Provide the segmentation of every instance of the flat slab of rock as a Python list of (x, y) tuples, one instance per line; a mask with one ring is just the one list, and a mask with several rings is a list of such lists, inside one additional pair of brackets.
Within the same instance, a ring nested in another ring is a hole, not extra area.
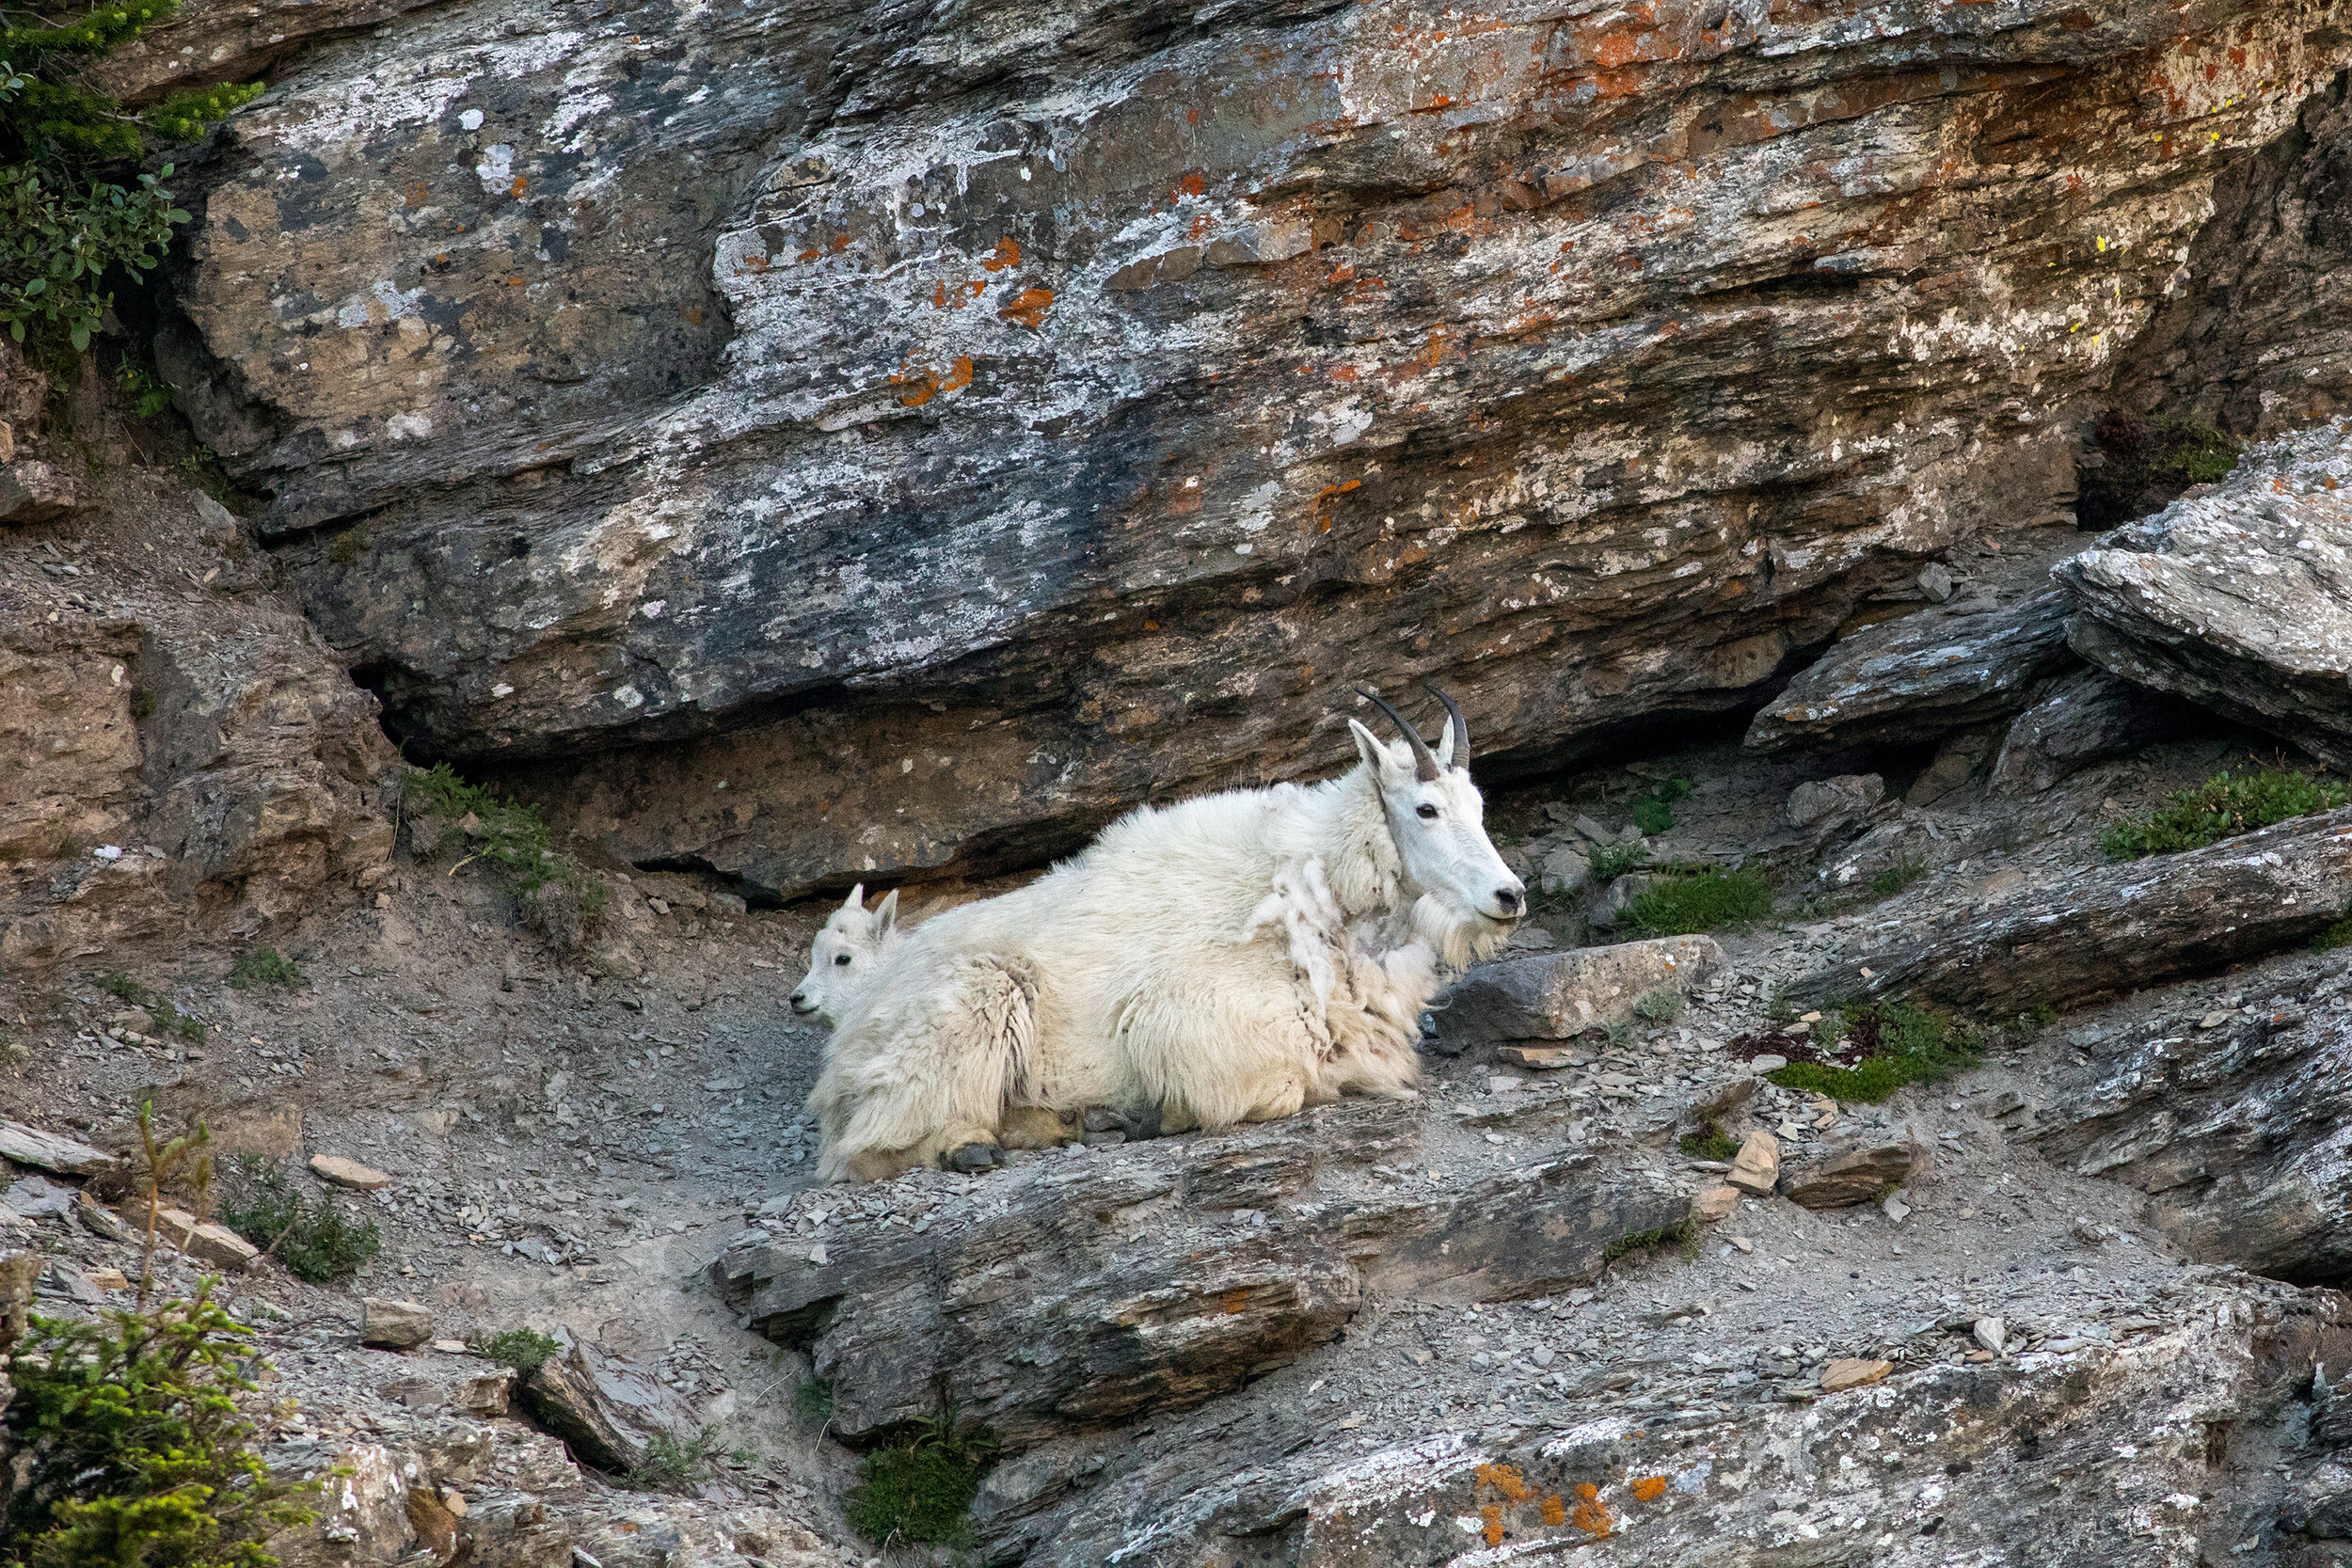
[(336, 1156), (319, 1154), (311, 1156), (309, 1164), (313, 1173), (329, 1183), (354, 1190), (373, 1191), (391, 1185), (394, 1178), (353, 1160)]
[(115, 1163), (113, 1156), (72, 1138), (42, 1131), (12, 1121), (0, 1121), (0, 1158), (68, 1176), (91, 1176), (110, 1168)]
[(625, 1473), (642, 1464), (656, 1436), (684, 1442), (698, 1429), (693, 1409), (649, 1371), (599, 1344), (559, 1328), (555, 1335), (560, 1346), (522, 1381), (519, 1392), (524, 1402), (546, 1429), (563, 1438), (580, 1461), (609, 1472)]
[(1772, 752), (1802, 745), (1828, 748), (1861, 743), (1915, 743), (2005, 719), (2026, 705), (2038, 682), (2074, 662), (2067, 641), (2068, 596), (2051, 589), (1989, 610), (1931, 610), (1864, 628), (1836, 644), (1755, 716), (1743, 742), (1749, 751)]
[[(1115, 1160), (1028, 1164), (986, 1179), (1003, 1189), (1005, 1212), (968, 1212), (919, 1236), (899, 1226), (828, 1234), (821, 1262), (808, 1241), (749, 1240), (713, 1263), (713, 1279), (755, 1332), (811, 1354), (817, 1373), (834, 1386), (834, 1430), (853, 1442), (935, 1414), (942, 1401), (993, 1431), (1010, 1454), (1073, 1430), (1201, 1404), (1336, 1338), (1371, 1294), (1456, 1305), (1547, 1294), (1597, 1275), (1613, 1241), (1682, 1222), (1691, 1205), (1662, 1176), (1587, 1153), (1529, 1166), (1459, 1192), (1436, 1196), (1372, 1180), (1363, 1166), (1414, 1158), (1420, 1123), (1401, 1105), (1350, 1104), (1192, 1142), (1135, 1145)], [(1257, 1212), (1226, 1208), (1235, 1169), (1248, 1168), (1253, 1188), (1290, 1196)]]
[(2076, 871), (2056, 886), (2016, 892), (1996, 909), (1804, 977), (1788, 987), (1789, 1000), (1807, 1004), (1911, 994), (2005, 1017), (2043, 1004), (2061, 1008), (2177, 975), (2216, 970), (2311, 938), (2352, 910), (2352, 806), (2326, 815), (2297, 818), (2192, 851)]
[(1713, 974), (1723, 961), (1722, 949), (1712, 938), (1701, 935), (1673, 937), (1514, 958), (1474, 969), (1445, 994), (1438, 1028), (1447, 1044), (1574, 1038), (1585, 1030), (1630, 1021), (1636, 1002), (1662, 985), (1684, 990)]
[[(188, 1256), (231, 1272), (243, 1272), (260, 1257), (262, 1251), (226, 1227), (215, 1222), (199, 1223), (194, 1216), (179, 1209), (163, 1208), (156, 1216), (157, 1244), (183, 1252)], [(136, 1207), (127, 1217), (133, 1230), (143, 1232), (146, 1222), (144, 1207)]]
[(1811, 1210), (1851, 1207), (1875, 1200), (1911, 1174), (1916, 1156), (1908, 1145), (1891, 1144), (1869, 1148), (1851, 1149), (1784, 1173), (1778, 1185), (1783, 1195), (1800, 1206)]
[(361, 1343), (374, 1347), (405, 1350), (425, 1342), (433, 1337), (433, 1316), (429, 1307), (411, 1301), (389, 1298), (363, 1297), (363, 1315), (360, 1332)]
[(1834, 1393), (1880, 1382), (1893, 1371), (1893, 1363), (1883, 1359), (1869, 1358), (1840, 1358), (1830, 1362), (1822, 1368), (1818, 1383), (1824, 1393)]
[(2233, 474), (2205, 494), (2185, 497), (2155, 515), (2120, 531), (2057, 568), (2080, 605), (2068, 637), (2079, 656), (2131, 682), (2178, 696), (2273, 735), (2337, 766), (2352, 765), (2352, 493), (2342, 483), (2352, 471), (2352, 437), (2333, 424), (2249, 449)]
[(1734, 1159), (1726, 1182), (1733, 1187), (1754, 1196), (1768, 1196), (1776, 1190), (1780, 1170), (1779, 1141), (1770, 1132), (1757, 1129), (1749, 1132)]

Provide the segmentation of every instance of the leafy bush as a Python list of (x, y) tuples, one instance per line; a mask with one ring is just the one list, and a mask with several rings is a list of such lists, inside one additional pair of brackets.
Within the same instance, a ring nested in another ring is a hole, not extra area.
[(799, 1384), (794, 1390), (793, 1405), (796, 1416), (807, 1425), (820, 1426), (833, 1416), (834, 1405), (834, 1389), (831, 1380), (812, 1379)]
[(1693, 787), (1692, 780), (1677, 777), (1661, 782), (1636, 800), (1631, 810), (1632, 822), (1645, 835), (1654, 835), (1670, 831), (1674, 825), (1673, 805), (1690, 795)]
[(274, 1479), (254, 1450), (271, 1433), (251, 1412), (252, 1333), (209, 1297), (214, 1282), (207, 1278), (192, 1297), (146, 1312), (109, 1310), (93, 1323), (34, 1316), (8, 1370), (15, 1390), (5, 1414), (17, 1471), (0, 1529), (0, 1561), (41, 1568), (275, 1568), (264, 1544), (271, 1534), (311, 1518), (304, 1500), (315, 1486)]
[(657, 1434), (648, 1441), (644, 1455), (623, 1478), (625, 1484), (641, 1491), (685, 1492), (711, 1478), (713, 1462), (721, 1451), (717, 1427), (712, 1425), (683, 1444), (665, 1434)]
[[(1880, 1102), (1907, 1084), (1938, 1081), (1974, 1065), (1982, 1054), (1983, 1042), (1944, 1016), (1908, 1004), (1871, 1005), (1842, 1016), (1841, 1047), (1835, 1053), (1848, 1059), (1842, 1063), (1818, 1052), (1814, 1060), (1793, 1060), (1765, 1075), (1778, 1086), (1851, 1102)], [(1735, 1054), (1765, 1048), (1791, 1055), (1805, 1048), (1782, 1038), (1752, 1037), (1735, 1044)]]
[(331, 1200), (307, 1202), (291, 1181), (283, 1163), (245, 1155), (233, 1161), (228, 1194), (220, 1213), (221, 1221), (252, 1245), (271, 1250), (293, 1275), (314, 1283), (331, 1283), (349, 1276), (381, 1251), (380, 1230), (372, 1219), (355, 1219)]
[(1735, 871), (1708, 870), (1692, 873), (1670, 873), (1629, 904), (1620, 919), (1620, 927), (1637, 936), (1661, 936), (1697, 933), (1747, 925), (1770, 913), (1773, 898), (1770, 883), (1761, 869), (1750, 868)]
[(472, 1348), (484, 1356), (511, 1368), (526, 1377), (561, 1348), (559, 1342), (548, 1336), (528, 1328), (504, 1331), (474, 1342)]
[(228, 980), (234, 989), (244, 990), (261, 986), (282, 989), (299, 986), (306, 979), (300, 970), (273, 947), (262, 946), (246, 950), (234, 961)]
[(957, 1546), (968, 1544), (973, 1535), (969, 1512), (982, 1477), (993, 1461), (995, 1444), (984, 1433), (958, 1435), (947, 1421), (932, 1423), (907, 1446), (875, 1449), (860, 1460), (860, 1481), (848, 1497), (846, 1513), (852, 1529), (877, 1544), (896, 1543)]
[(2171, 794), (2153, 813), (2110, 826), (2102, 838), (2102, 849), (2112, 858), (2124, 859), (2192, 849), (2298, 816), (2333, 810), (2347, 803), (2345, 784), (2293, 770), (2264, 768), (2249, 775), (2217, 774), (2201, 785)]

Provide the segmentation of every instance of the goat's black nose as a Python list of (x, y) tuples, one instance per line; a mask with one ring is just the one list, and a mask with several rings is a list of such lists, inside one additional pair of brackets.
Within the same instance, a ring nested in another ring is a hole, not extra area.
[(1507, 913), (1517, 911), (1522, 902), (1522, 894), (1520, 890), (1509, 887), (1502, 887), (1496, 890), (1495, 896), (1499, 907)]

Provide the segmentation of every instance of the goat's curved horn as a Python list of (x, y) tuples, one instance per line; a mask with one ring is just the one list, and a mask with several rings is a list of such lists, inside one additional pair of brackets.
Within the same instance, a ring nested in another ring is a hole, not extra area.
[(1470, 765), (1470, 740), (1466, 718), (1458, 703), (1443, 690), (1424, 682), (1424, 689), (1443, 705), (1450, 717), (1453, 765), (1468, 771)]
[(1440, 775), (1440, 768), (1433, 752), (1412, 725), (1391, 705), (1374, 692), (1361, 688), (1354, 688), (1357, 694), (1376, 705), (1400, 729), (1412, 751), (1417, 778), (1423, 782), (1436, 781)]

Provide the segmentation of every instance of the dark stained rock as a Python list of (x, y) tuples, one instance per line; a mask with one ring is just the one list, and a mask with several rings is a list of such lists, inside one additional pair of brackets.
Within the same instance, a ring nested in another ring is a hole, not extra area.
[(1790, 998), (1817, 1004), (1838, 998), (1915, 995), (2003, 1017), (2044, 1004), (2060, 1008), (2184, 974), (2210, 971), (2307, 940), (2352, 910), (2352, 807), (2293, 820), (2192, 851), (2080, 870), (2057, 884), (2020, 893), (1988, 913), (1911, 932), (1898, 944), (1799, 979), (1788, 989)]
[[(1115, 1159), (1025, 1166), (984, 1179), (1004, 1185), (1005, 1206), (916, 1235), (893, 1227), (824, 1243), (761, 1242), (729, 1250), (712, 1267), (713, 1279), (755, 1332), (812, 1354), (817, 1372), (834, 1385), (833, 1430), (852, 1441), (876, 1438), (949, 1407), (991, 1429), (1013, 1454), (1065, 1432), (1200, 1405), (1338, 1337), (1371, 1293), (1457, 1305), (1544, 1294), (1594, 1276), (1613, 1241), (1674, 1224), (1688, 1212), (1688, 1196), (1645, 1171), (1616, 1171), (1592, 1154), (1572, 1155), (1489, 1180), (1459, 1194), (1433, 1198), (1366, 1183), (1361, 1169), (1373, 1160), (1410, 1158), (1420, 1128), (1405, 1106), (1350, 1105), (1210, 1139), (1130, 1146)], [(1235, 1212), (1235, 1173), (1246, 1168), (1249, 1194), (1285, 1200), (1278, 1210)]]
[(651, 1373), (596, 1343), (560, 1328), (555, 1336), (561, 1348), (522, 1379), (519, 1391), (523, 1403), (547, 1431), (564, 1440), (580, 1462), (612, 1473), (625, 1473), (644, 1461), (652, 1439), (662, 1436), (680, 1444), (693, 1437), (698, 1426), (691, 1408)]
[(2278, 736), (2337, 766), (2352, 764), (2352, 436), (2331, 424), (2252, 450), (2226, 483), (2186, 496), (2155, 516), (2118, 531), (2058, 568), (2081, 607), (2069, 626), (2069, 641), (2085, 658), (2137, 685), (2173, 694)]
[(1749, 749), (1768, 752), (1798, 745), (1831, 747), (1867, 742), (1906, 743), (1929, 740), (2008, 716), (2026, 705), (2037, 682), (2074, 661), (2065, 645), (2066, 595), (2049, 590), (1992, 609), (1976, 600), (1962, 609), (1936, 609), (1866, 627), (1842, 641), (1756, 714), (1744, 740)]
[[(1923, 563), (1969, 535), (2068, 516), (2077, 414), (2104, 393), (2106, 356), (2147, 320), (2234, 154), (2272, 142), (2352, 50), (2318, 11), (2216, 0), (2180, 10), (2102, 0), (1771, 13), (1671, 0), (1642, 15), (1526, 15), (1467, 30), (1392, 4), (1249, 13), (1171, 6), (890, 8), (820, 0), (789, 15), (659, 0), (623, 14), (502, 1), (405, 12), (384, 4), (194, 13), (239, 71), (302, 21), (330, 29), (215, 140), (161, 359), (199, 433), (270, 505), (261, 521), (319, 626), (419, 750), (507, 772), (622, 861), (693, 859), (767, 888), (1034, 860), (1140, 799), (1212, 784), (1317, 775), (1345, 758), (1346, 682), (1437, 675), (1455, 686), (1496, 768), (1554, 766), (1645, 717), (1744, 711), (1868, 600), (1911, 599)], [(136, 92), (183, 68), (142, 54)]]
[(2089, 1064), (2035, 1111), (2034, 1139), (2045, 1156), (2078, 1172), (2123, 1182), (2149, 1195), (2149, 1215), (2191, 1256), (2303, 1283), (2341, 1284), (2352, 1277), (2352, 1240), (2340, 1220), (2352, 1197), (2352, 1013), (2344, 977), (2306, 978), (2243, 1006), (2150, 1022), (2145, 1027), (2078, 1030), (2069, 1040)]
[(2130, 755), (2175, 732), (2189, 713), (2184, 705), (2093, 666), (2073, 670), (2045, 683), (2027, 708), (2015, 719), (2003, 738), (1986, 786), (1995, 794), (2039, 793), (2095, 762)]

